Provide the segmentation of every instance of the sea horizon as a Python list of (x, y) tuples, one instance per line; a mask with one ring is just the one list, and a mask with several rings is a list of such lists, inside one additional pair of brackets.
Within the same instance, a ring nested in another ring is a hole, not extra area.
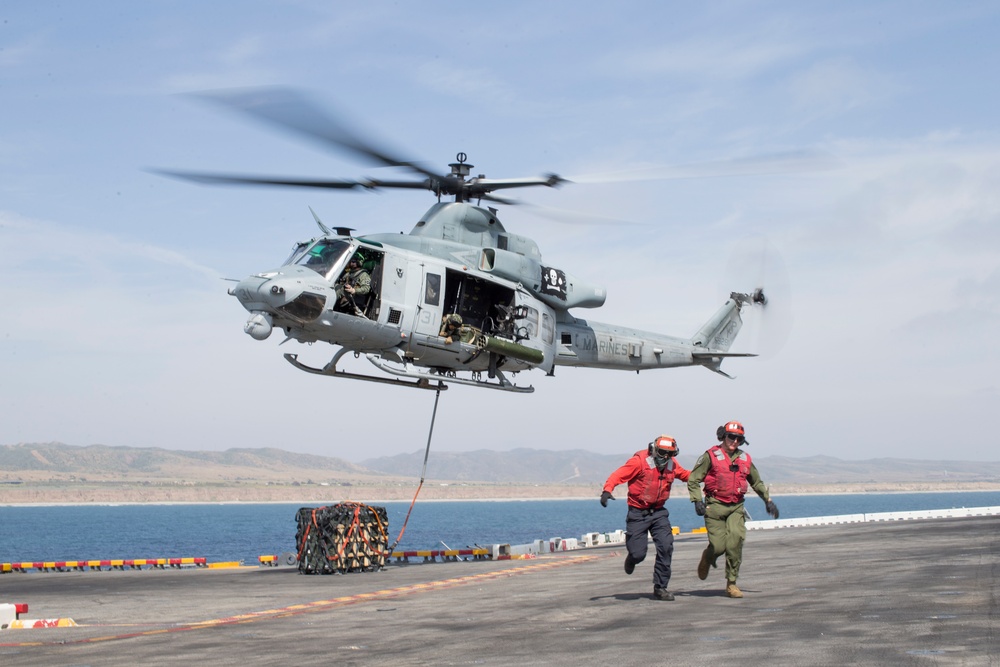
[[(311, 500), (296, 500), (263, 500), (177, 501), (87, 501), (65, 502), (0, 502), (0, 507), (61, 507), (84, 506), (129, 506), (220, 505), (288, 505), (292, 504), (315, 505), (321, 501)], [(780, 498), (834, 496), (914, 495), (1000, 493), (1000, 484), (995, 488), (979, 489), (950, 488), (927, 490), (828, 491), (775, 493), (771, 497), (776, 500)], [(472, 503), (495, 502), (547, 502), (600, 500), (598, 494), (593, 496), (537, 497), (440, 498), (416, 499), (421, 503)], [(377, 505), (385, 503), (411, 503), (413, 499), (375, 500), (363, 500), (343, 499), (326, 503), (326, 505), (349, 502), (354, 502), (369, 505)], [(617, 491), (623, 500), (627, 493), (622, 486)], [(675, 499), (688, 496), (674, 492), (670, 498)], [(759, 497), (754, 494), (747, 494), (748, 501)]]
[[(260, 555), (296, 552), (297, 510), (333, 505), (337, 502), (238, 502), (105, 503), (0, 505), (0, 562), (123, 558), (204, 557), (211, 561), (239, 561), (255, 564)], [(540, 539), (579, 538), (586, 533), (607, 533), (624, 529), (627, 505), (624, 492), (604, 508), (596, 497), (545, 499), (418, 500), (410, 513), (411, 501), (355, 502), (387, 508), (389, 545), (394, 544), (404, 520), (408, 521), (398, 550), (455, 549), (497, 544), (527, 544)], [(893, 512), (926, 511), (1000, 506), (1000, 491), (929, 492), (804, 495), (775, 497), (782, 519)], [(667, 504), (672, 524), (685, 534), (705, 525), (685, 495), (672, 497)], [(745, 503), (749, 520), (768, 518), (762, 501), (754, 495)]]

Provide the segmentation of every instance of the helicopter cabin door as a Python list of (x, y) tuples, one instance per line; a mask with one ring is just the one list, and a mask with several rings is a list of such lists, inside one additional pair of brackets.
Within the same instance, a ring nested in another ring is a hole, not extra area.
[(384, 259), (381, 299), (382, 306), (378, 321), (391, 326), (397, 326), (404, 332), (413, 332), (436, 336), (440, 329), (442, 303), (443, 271), (435, 271), (433, 266), (427, 268), (422, 262), (410, 260), (394, 253), (386, 253)]
[[(414, 327), (414, 332), (437, 337), (441, 327), (443, 305), (444, 271), (432, 265), (419, 265), (411, 262), (411, 267), (415, 266), (418, 270), (423, 269), (419, 300)], [(414, 275), (420, 274), (411, 270)]]
[(378, 319), (380, 323), (399, 328), (403, 331), (409, 331), (412, 326), (412, 314), (414, 310), (412, 306), (416, 299), (416, 284), (419, 278), (419, 271), (414, 278), (410, 273), (410, 263), (406, 258), (394, 253), (387, 252), (384, 256), (381, 291), (381, 307)]

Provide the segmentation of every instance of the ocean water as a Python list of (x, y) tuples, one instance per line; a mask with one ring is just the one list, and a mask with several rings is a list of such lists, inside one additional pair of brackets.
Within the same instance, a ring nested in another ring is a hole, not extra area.
[[(201, 557), (214, 561), (240, 561), (255, 565), (259, 555), (295, 552), (296, 515), (300, 504), (181, 504), (153, 505), (0, 506), (0, 562), (109, 559)], [(461, 502), (417, 501), (397, 550), (456, 549), (500, 543), (519, 544), (552, 537), (579, 538), (583, 533), (623, 530), (626, 507), (623, 486), (612, 502), (603, 509), (596, 498), (584, 500), (484, 501)], [(992, 492), (776, 496), (782, 519), (845, 514), (1000, 506), (1000, 491)], [(672, 523), (685, 533), (704, 524), (684, 495), (668, 500)], [(396, 541), (410, 502), (377, 503), (388, 510), (390, 546)], [(767, 519), (762, 500), (748, 496), (747, 508), (752, 518)]]

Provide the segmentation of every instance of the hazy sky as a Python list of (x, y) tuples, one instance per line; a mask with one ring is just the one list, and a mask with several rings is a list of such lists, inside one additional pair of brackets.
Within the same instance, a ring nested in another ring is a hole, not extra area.
[(780, 173), (571, 185), (554, 191), (516, 193), (531, 202), (578, 213), (576, 225), (515, 207), (500, 210), (507, 229), (536, 238), (546, 262), (609, 288), (606, 306), (577, 316), (690, 337), (734, 289), (750, 290), (763, 246), (780, 299), (767, 315), (791, 314), (787, 343), (750, 313), (736, 348), (768, 355), (724, 362), (732, 381), (700, 368), (633, 373), (558, 367), (555, 378), (538, 371), (513, 378), (537, 389), (529, 396), (454, 386), (442, 394), (432, 445), (437, 450), (544, 448), (630, 454), (661, 432), (677, 436), (683, 464), (714, 442), (714, 428), (727, 418), (745, 421), (753, 455), (1000, 460), (990, 424), (998, 404), (1000, 309), (1000, 88), (1000, 7), (992, 3), (873, 2), (835, 3), (508, 2), (500, 5), (357, 2), (38, 2), (0, 7), (0, 259), (6, 276), (0, 310), (0, 444), (47, 442), (209, 449), (270, 446), (353, 459), (423, 450), (435, 394), (308, 375), (281, 358), (289, 350), (320, 366), (336, 351), (328, 345), (254, 341), (241, 331), (247, 315), (223, 281), (276, 267), (294, 243), (316, 235), (309, 205), (329, 224), (355, 227), (359, 233), (407, 232), (435, 199), (427, 192), (352, 193), (197, 186), (148, 173), (146, 167), (330, 178), (394, 175), (205, 104), (183, 93), (279, 83), (300, 89), (404, 154), (444, 169), (463, 150), (478, 173), (499, 178), (558, 173), (566, 177), (806, 151), (831, 156), (834, 169), (790, 165)]

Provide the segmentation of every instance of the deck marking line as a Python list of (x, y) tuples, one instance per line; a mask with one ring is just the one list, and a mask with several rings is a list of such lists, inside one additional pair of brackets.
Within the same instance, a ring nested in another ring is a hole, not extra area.
[[(0, 643), (0, 647), (24, 647), (86, 644), (127, 639), (178, 632), (185, 632), (228, 625), (242, 624), (271, 619), (279, 619), (361, 603), (393, 598), (414, 593), (441, 590), (458, 586), (537, 572), (564, 566), (578, 564), (611, 557), (610, 555), (589, 555), (585, 556), (573, 556), (557, 560), (537, 562), (499, 570), (382, 590), (372, 593), (365, 593), (291, 605), (281, 608), (175, 625), (165, 628), (96, 637), (48, 642), (22, 642)], [(78, 627), (107, 627), (111, 624), (93, 625), (78, 624)]]

